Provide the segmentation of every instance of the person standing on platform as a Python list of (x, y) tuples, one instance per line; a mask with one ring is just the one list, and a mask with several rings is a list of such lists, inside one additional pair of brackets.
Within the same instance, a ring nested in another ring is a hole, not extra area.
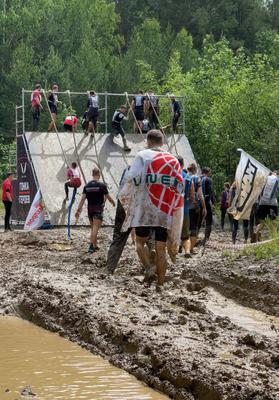
[(172, 111), (172, 127), (173, 133), (178, 133), (178, 122), (181, 115), (181, 111), (179, 102), (176, 99), (174, 95), (172, 95), (170, 96)]
[(159, 128), (159, 124), (158, 117), (160, 112), (159, 103), (159, 98), (155, 96), (154, 92), (151, 89), (148, 93), (147, 97), (147, 101), (148, 107), (147, 105), (148, 110), (149, 122), (152, 130), (153, 128), (157, 129)]
[(13, 188), (12, 184), (13, 176), (12, 172), (7, 172), (7, 177), (4, 181), (2, 185), (2, 201), (4, 205), (5, 209), (4, 224), (4, 228), (5, 232), (13, 230), (11, 228), (10, 222), (11, 216), (11, 212), (13, 200)]
[(126, 110), (126, 106), (124, 105), (121, 106), (121, 107), (114, 112), (112, 119), (112, 127), (116, 136), (120, 135), (122, 139), (124, 147), (124, 151), (126, 151), (128, 152), (132, 150), (128, 147), (127, 142), (125, 137), (125, 133), (122, 126), (122, 121), (124, 120), (128, 120), (128, 119), (125, 115)]
[(107, 199), (115, 208), (115, 202), (109, 194), (106, 183), (100, 182), (100, 171), (96, 166), (92, 172), (93, 180), (87, 183), (84, 187), (82, 196), (75, 215), (78, 219), (85, 201), (87, 198), (88, 217), (90, 222), (91, 230), (91, 234), (90, 245), (88, 251), (90, 254), (95, 252), (99, 250), (99, 247), (97, 245), (97, 239), (98, 233), (102, 223), (103, 217), (103, 213), (106, 201)]
[(53, 85), (52, 90), (49, 90), (47, 97), (48, 101), (48, 105), (51, 115), (51, 121), (48, 128), (48, 132), (51, 132), (55, 130), (57, 117), (57, 111), (58, 97), (56, 93), (57, 93), (59, 89), (57, 85)]
[(63, 125), (65, 130), (71, 132), (73, 132), (77, 130), (78, 122), (78, 118), (74, 115), (70, 116), (67, 116), (64, 121)]
[(136, 96), (134, 96), (132, 103), (132, 107), (135, 117), (136, 121), (134, 121), (134, 133), (140, 133), (140, 129), (142, 132), (142, 126), (144, 118), (146, 105), (146, 99), (144, 95), (142, 90), (140, 90)]
[(88, 125), (88, 130), (87, 135), (89, 131), (90, 132), (94, 134), (97, 130), (97, 124), (99, 113), (99, 97), (95, 91), (91, 90), (89, 94), (89, 97), (87, 103), (87, 116), (89, 124)]
[(31, 107), (33, 122), (33, 131), (37, 131), (39, 130), (40, 118), (40, 114), (42, 109), (43, 111), (43, 107), (41, 104), (41, 85), (39, 84), (38, 83), (35, 87), (35, 88), (31, 95)]

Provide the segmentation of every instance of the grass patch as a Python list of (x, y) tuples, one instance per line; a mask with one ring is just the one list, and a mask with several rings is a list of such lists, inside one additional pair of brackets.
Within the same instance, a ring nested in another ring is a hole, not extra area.
[(259, 243), (258, 245), (252, 246), (248, 246), (244, 249), (241, 251), (241, 255), (246, 255), (253, 256), (258, 260), (269, 260), (274, 258), (278, 258), (278, 263), (279, 261), (279, 237), (278, 237), (267, 243)]

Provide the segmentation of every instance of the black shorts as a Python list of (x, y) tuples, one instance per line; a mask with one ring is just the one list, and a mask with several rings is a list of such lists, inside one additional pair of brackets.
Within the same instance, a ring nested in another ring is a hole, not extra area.
[(198, 235), (198, 231), (200, 216), (200, 207), (197, 207), (192, 209), (190, 208), (189, 212), (190, 224), (190, 236), (195, 237), (199, 236)]
[(261, 220), (265, 220), (268, 217), (275, 220), (278, 215), (278, 207), (276, 206), (263, 205), (259, 205), (256, 214), (257, 219)]
[(147, 227), (143, 226), (145, 227), (137, 227), (135, 228), (136, 236), (141, 237), (147, 237), (151, 235), (153, 231), (155, 234), (155, 241), (164, 242), (168, 241), (167, 240), (167, 229), (162, 227)]
[(99, 220), (102, 221), (103, 219), (103, 212), (101, 212), (95, 211), (97, 212), (92, 212), (88, 213), (88, 217), (91, 222), (95, 219), (95, 220)]
[(90, 121), (94, 123), (96, 123), (98, 118), (99, 114), (98, 108), (92, 107), (90, 107), (87, 116), (88, 121)]
[(65, 130), (65, 131), (69, 131), (72, 132), (73, 130), (73, 129), (72, 125), (64, 124), (63, 126)]
[(139, 109), (135, 108), (135, 117), (137, 121), (143, 121), (144, 119), (144, 112), (142, 108)]
[(51, 104), (50, 106), (49, 104), (50, 112), (53, 114), (57, 114), (57, 106), (53, 104)]
[(113, 122), (112, 125), (112, 129), (113, 127), (114, 132), (116, 135), (120, 134), (123, 138), (125, 134), (123, 129), (121, 125), (122, 124), (120, 124)]

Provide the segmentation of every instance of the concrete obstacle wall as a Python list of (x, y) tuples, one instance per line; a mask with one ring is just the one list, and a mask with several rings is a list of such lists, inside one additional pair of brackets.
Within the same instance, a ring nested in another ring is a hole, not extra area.
[[(65, 196), (64, 187), (67, 166), (56, 133), (41, 133), (27, 132), (26, 136), (30, 153), (36, 174), (42, 193), (45, 205), (50, 218), (51, 223), (55, 225), (67, 225), (67, 220), (68, 203), (64, 201)], [(140, 134), (127, 134), (128, 145), (133, 149), (129, 154), (123, 151), (121, 138), (115, 138), (109, 134), (96, 134), (96, 144), (101, 168), (110, 193), (115, 200), (119, 182), (124, 168), (130, 165), (138, 151), (144, 149), (145, 145)], [(66, 158), (68, 164), (74, 161), (77, 161), (77, 152), (79, 157), (81, 166), (84, 172), (87, 181), (91, 180), (91, 173), (94, 166), (98, 165), (93, 138), (80, 133), (75, 134), (77, 149), (76, 154), (73, 135), (74, 134), (63, 132), (59, 136)], [(168, 136), (168, 143), (173, 154), (176, 154), (176, 148), (179, 155), (183, 157), (186, 163), (194, 162), (195, 160), (188, 139), (183, 135)], [(88, 221), (85, 206), (78, 222), (75, 220), (74, 216), (82, 191), (82, 187), (78, 189), (76, 201), (73, 207), (72, 214), (72, 224), (87, 225)], [(115, 211), (111, 205), (107, 203), (104, 215), (104, 224), (113, 224)]]

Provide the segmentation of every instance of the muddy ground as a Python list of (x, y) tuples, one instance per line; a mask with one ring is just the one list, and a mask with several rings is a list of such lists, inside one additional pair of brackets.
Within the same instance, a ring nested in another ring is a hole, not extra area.
[(192, 259), (188, 260), (180, 255), (176, 265), (169, 266), (167, 281), (161, 293), (156, 292), (155, 287), (147, 288), (142, 283), (141, 268), (131, 242), (126, 248), (119, 266), (114, 276), (106, 276), (105, 271), (106, 250), (111, 236), (111, 228), (102, 229), (100, 239), (102, 249), (90, 257), (87, 253), (88, 241), (88, 229), (73, 230), (73, 241), (68, 243), (64, 229), (26, 233), (18, 231), (0, 235), (0, 313), (17, 313), (41, 326), (79, 343), (93, 352), (104, 356), (117, 366), (125, 369), (150, 385), (175, 399), (200, 400), (279, 400), (279, 305), (278, 301), (279, 277), (279, 265), (276, 259), (267, 262), (257, 261), (249, 257), (228, 257), (224, 252), (224, 245), (229, 240), (227, 234), (214, 232), (203, 256), (200, 248)]

